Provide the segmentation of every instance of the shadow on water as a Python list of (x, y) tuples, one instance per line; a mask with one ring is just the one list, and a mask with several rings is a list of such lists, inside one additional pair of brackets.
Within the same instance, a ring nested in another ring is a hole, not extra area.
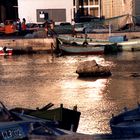
[(94, 82), (98, 80), (102, 80), (110, 78), (108, 76), (100, 77), (79, 77), (78, 75), (77, 79), (83, 81), (89, 81)]

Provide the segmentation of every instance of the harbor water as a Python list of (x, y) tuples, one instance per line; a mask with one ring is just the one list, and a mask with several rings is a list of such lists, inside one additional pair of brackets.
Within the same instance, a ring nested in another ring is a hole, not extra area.
[[(62, 102), (65, 107), (72, 109), (74, 105), (78, 105), (78, 110), (81, 114), (79, 125), (77, 132), (81, 133), (88, 134), (110, 133), (109, 121), (113, 114), (117, 115), (118, 113), (122, 112), (124, 107), (133, 108), (137, 107), (137, 102), (140, 101), (140, 52), (124, 52), (113, 55), (107, 55), (69, 56), (53, 57), (49, 54), (22, 55), (2, 57), (1, 55), (0, 59), (0, 99), (8, 108), (21, 107), (31, 108), (42, 107), (50, 102), (55, 104), (54, 107), (58, 107)], [(96, 60), (97, 63), (106, 66), (110, 66), (112, 74), (109, 78), (78, 78), (76, 71), (78, 64), (87, 60)]]

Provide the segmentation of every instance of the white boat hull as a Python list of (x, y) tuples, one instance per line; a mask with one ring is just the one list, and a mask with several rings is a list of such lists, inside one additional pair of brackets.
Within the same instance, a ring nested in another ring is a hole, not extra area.
[(96, 46), (91, 47), (87, 46), (89, 47), (81, 46), (73, 46), (61, 45), (60, 48), (61, 51), (62, 49), (62, 52), (69, 54), (82, 54), (80, 55), (85, 54), (104, 54), (104, 46), (94, 47)]
[(122, 46), (122, 51), (140, 51), (140, 39), (131, 39), (133, 40), (125, 41), (117, 44), (120, 45)]

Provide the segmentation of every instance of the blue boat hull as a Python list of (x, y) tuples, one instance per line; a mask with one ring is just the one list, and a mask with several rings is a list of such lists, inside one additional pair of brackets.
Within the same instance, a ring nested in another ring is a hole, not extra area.
[(124, 137), (136, 137), (140, 135), (140, 106), (137, 106), (139, 107), (129, 111), (125, 110), (126, 111), (116, 116), (113, 116), (111, 120), (110, 121), (110, 125), (112, 132), (112, 134), (117, 136)]

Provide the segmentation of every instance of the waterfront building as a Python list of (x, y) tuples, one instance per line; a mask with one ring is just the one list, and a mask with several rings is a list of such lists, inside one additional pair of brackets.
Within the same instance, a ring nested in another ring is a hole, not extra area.
[[(35, 22), (39, 23), (43, 22), (48, 18), (53, 20), (56, 22), (72, 22), (72, 21), (77, 13), (78, 9), (83, 15), (89, 15), (99, 17), (101, 16), (101, 5), (100, 1), (102, 0), (58, 0), (60, 1), (56, 0), (14, 0), (12, 1), (17, 1), (17, 6), (15, 2), (11, 4), (9, 2), (11, 0), (6, 0), (4, 3), (4, 0), (3, 1), (0, 5), (3, 7), (3, 11), (0, 7), (1, 14), (2, 13), (4, 14), (0, 15), (0, 19), (5, 20), (3, 19), (7, 19), (7, 14), (8, 8), (6, 7), (5, 2), (7, 2), (7, 4), (11, 5), (11, 8), (8, 9), (11, 9), (12, 9), (16, 7), (17, 9), (18, 16), (20, 19), (24, 18), (28, 21), (26, 22)], [(13, 19), (17, 17), (13, 15)], [(82, 12), (83, 10), (83, 14)], [(9, 16), (8, 17), (9, 19)]]
[[(101, 16), (100, 7), (100, 0), (60, 0), (58, 3), (58, 0), (22, 0), (18, 0), (18, 6), (19, 17), (24, 17), (26, 18), (28, 22), (43, 22), (45, 17), (46, 20), (47, 18), (50, 19), (54, 20), (56, 22), (72, 22), (72, 19), (74, 19), (77, 12), (79, 9), (82, 13), (82, 8), (83, 10), (83, 15), (88, 15), (100, 17)], [(22, 7), (26, 7), (25, 9)]]
[(106, 17), (107, 18), (118, 16), (125, 14), (136, 15), (140, 15), (140, 1), (138, 0), (102, 0), (102, 15)]
[(0, 22), (2, 22), (7, 19), (14, 19), (18, 18), (18, 13), (17, 0), (0, 0)]
[(29, 22), (41, 23), (43, 22), (47, 19), (51, 19), (58, 23), (63, 22), (72, 22), (73, 19), (79, 14), (84, 16), (91, 15), (89, 16), (102, 17), (109, 18), (126, 14), (137, 16), (140, 15), (140, 7), (139, 9), (140, 4), (140, 0), (0, 0), (0, 20), (3, 21), (6, 19), (13, 19), (20, 18), (20, 19), (24, 18)]
[[(102, 16), (104, 16), (106, 18), (110, 18), (119, 16), (129, 14), (129, 17), (130, 15), (132, 19), (132, 16), (135, 17), (136, 21), (134, 22), (139, 22), (140, 10), (140, 0), (102, 0), (102, 4), (101, 2), (102, 8), (101, 6), (102, 11), (101, 12)], [(127, 16), (126, 19), (128, 18)]]

